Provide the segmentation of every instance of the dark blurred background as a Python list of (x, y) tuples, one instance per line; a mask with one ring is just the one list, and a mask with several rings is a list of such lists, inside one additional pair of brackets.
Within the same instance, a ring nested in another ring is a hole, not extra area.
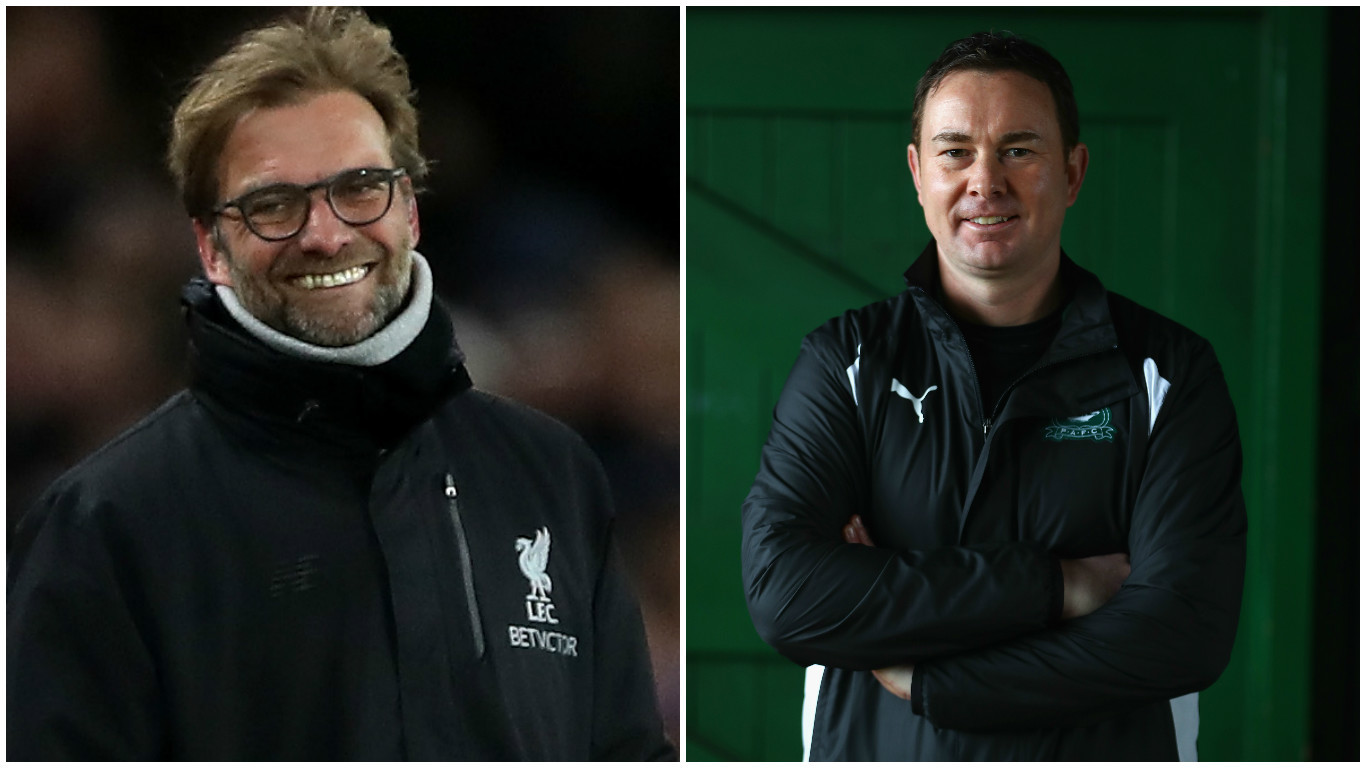
[[(679, 732), (679, 10), (670, 7), (623, 9), (367, 9), (373, 19), (390, 27), (417, 89), (423, 151), (435, 163), (420, 203), (423, 253), (431, 263), (439, 293), (450, 308), (476, 386), (521, 400), (572, 425), (596, 449), (614, 486), (622, 548), (642, 602), (666, 724), (677, 743)], [(180, 207), (163, 161), (170, 114), (191, 77), (242, 31), (281, 14), (281, 9), (180, 9), (8, 8), (7, 21), (7, 533), (36, 496), (58, 475), (184, 386), (185, 338), (179, 312), (179, 287), (199, 270), (188, 218)]]

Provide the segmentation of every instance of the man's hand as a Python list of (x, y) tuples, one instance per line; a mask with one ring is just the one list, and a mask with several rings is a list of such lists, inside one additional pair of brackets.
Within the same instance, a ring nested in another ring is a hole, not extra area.
[(904, 700), (910, 700), (912, 679), (915, 665), (904, 664), (871, 671), (874, 676), (888, 692)]
[(1131, 569), (1128, 555), (1124, 552), (1078, 559), (1060, 559), (1064, 582), (1062, 618), (1069, 619), (1087, 615), (1097, 609), (1115, 595), (1129, 575)]
[(860, 544), (871, 547), (875, 546), (869, 534), (865, 528), (859, 515), (853, 515), (843, 529), (844, 538), (847, 543)]
[[(909, 700), (911, 696), (911, 685), (914, 668), (913, 664), (903, 664), (871, 671), (873, 675), (887, 691), (904, 700)], [(871, 547), (875, 546), (870, 535), (864, 526), (860, 516), (853, 515), (843, 529), (844, 538), (847, 543), (858, 544)]]

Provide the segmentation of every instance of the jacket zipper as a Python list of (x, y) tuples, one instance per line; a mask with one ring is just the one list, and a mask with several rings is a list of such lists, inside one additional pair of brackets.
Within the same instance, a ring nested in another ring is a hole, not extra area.
[[(982, 409), (983, 445), (983, 452), (988, 449), (989, 432), (997, 411), (1010, 392), (1025, 379), (1045, 369), (1063, 363), (1097, 354), (1102, 354), (1103, 350), (1094, 350), (1074, 355), (1039, 366), (1027, 371), (1006, 387), (989, 412), (982, 398), (982, 393), (971, 351), (966, 342), (966, 338), (956, 320), (941, 304), (922, 288), (915, 288), (940, 309), (954, 327), (963, 342), (975, 386), (977, 390), (977, 400)], [(968, 495), (963, 507), (965, 516), (976, 495), (976, 488), (970, 484)]]
[(997, 412), (1009, 393), (1024, 380), (1044, 370), (1058, 365), (1094, 355), (1103, 354), (1105, 350), (1093, 350), (1052, 361), (1026, 371), (1013, 381), (1004, 389), (986, 422), (989, 427)]
[(1026, 378), (1042, 370), (1059, 364), (1095, 354), (1100, 354), (1101, 350), (1095, 350), (1060, 359), (1027, 371), (1007, 386), (991, 409), (987, 410), (986, 404), (982, 400), (981, 385), (978, 379), (972, 354), (966, 342), (966, 338), (956, 320), (939, 302), (932, 297), (922, 288), (916, 288), (939, 307), (963, 340), (974, 383), (977, 387), (978, 401), (983, 410), (983, 418), (982, 425), (984, 439), (988, 434), (996, 413), (1002, 403), (1011, 390)]
[(477, 659), (482, 659), (485, 651), (484, 639), (473, 580), (472, 564), (465, 532), (461, 518), (457, 499), (458, 491), (452, 475), (448, 473), (445, 476), (445, 492), (448, 502), (448, 509), (452, 520), (460, 556), (460, 562), (468, 610), (473, 633)]
[(983, 413), (982, 426), (984, 439), (987, 436), (992, 422), (992, 416), (995, 410), (988, 412), (982, 397), (981, 385), (976, 372), (975, 365), (971, 351), (966, 342), (966, 338), (956, 320), (930, 293), (922, 288), (915, 288), (925, 295), (928, 300), (935, 304), (954, 327), (963, 342), (974, 384), (977, 390), (977, 401)]

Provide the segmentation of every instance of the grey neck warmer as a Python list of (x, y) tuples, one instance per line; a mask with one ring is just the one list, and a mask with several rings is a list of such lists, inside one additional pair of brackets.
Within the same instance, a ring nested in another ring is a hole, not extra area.
[(232, 317), (240, 323), (247, 332), (271, 348), (286, 354), (312, 361), (370, 367), (382, 364), (396, 356), (414, 340), (427, 322), (432, 303), (433, 287), (430, 269), (425, 259), (416, 251), (412, 251), (413, 275), (411, 297), (406, 307), (375, 334), (353, 345), (342, 347), (327, 347), (314, 345), (287, 335), (266, 325), (252, 315), (241, 305), (232, 288), (221, 285), (215, 286), (216, 293)]

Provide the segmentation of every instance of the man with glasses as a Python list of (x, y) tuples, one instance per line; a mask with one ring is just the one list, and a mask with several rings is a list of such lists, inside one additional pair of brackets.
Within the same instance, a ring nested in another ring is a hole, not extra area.
[(58, 480), (20, 523), (11, 542), (8, 589), (8, 757), (15, 759), (343, 759), (578, 760), (674, 758), (659, 717), (640, 617), (612, 549), (610, 495), (595, 457), (567, 428), (525, 408), (472, 389), (447, 313), (433, 297), (431, 271), (416, 250), (420, 222), (413, 188), (425, 177), (406, 67), (386, 31), (357, 12), (317, 9), (248, 33), (196, 80), (175, 112), (169, 160), (192, 223), (205, 276), (187, 285), (183, 300), (194, 355), (191, 387)]

